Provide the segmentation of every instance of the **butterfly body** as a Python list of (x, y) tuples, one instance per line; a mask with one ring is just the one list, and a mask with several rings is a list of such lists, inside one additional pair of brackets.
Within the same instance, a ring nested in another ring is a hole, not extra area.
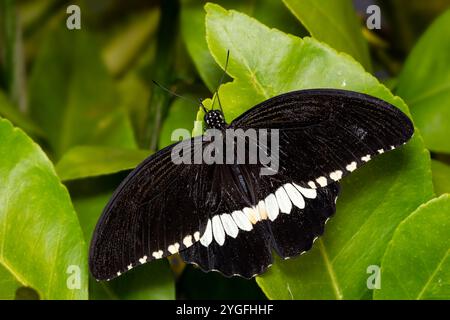
[(225, 118), (222, 111), (218, 110), (210, 110), (205, 114), (204, 119), (208, 129), (225, 129), (227, 126), (227, 122), (226, 124)]
[[(263, 163), (264, 156), (251, 164), (246, 157), (241, 157), (233, 139), (231, 151), (238, 156), (228, 162), (212, 162), (174, 163), (173, 152), (182, 146), (189, 159), (197, 159), (208, 150), (214, 150), (209, 154), (218, 155), (207, 134), (177, 143), (161, 150), (144, 161), (119, 186), (103, 213), (97, 225), (91, 245), (89, 264), (94, 277), (101, 280), (107, 280), (118, 276), (138, 265), (179, 252), (186, 262), (196, 264), (205, 271), (216, 270), (227, 276), (237, 275), (248, 278), (263, 272), (273, 263), (272, 250), (283, 258), (294, 257), (310, 249), (314, 242), (324, 231), (325, 223), (334, 212), (341, 179), (378, 155), (401, 146), (410, 139), (414, 131), (411, 121), (398, 109), (385, 101), (359, 93), (332, 89), (314, 89), (290, 92), (267, 100), (252, 108), (228, 124), (220, 110), (211, 110), (203, 117), (208, 129), (216, 129), (223, 135), (233, 130), (237, 138), (247, 142), (244, 149), (248, 154), (251, 140), (262, 156), (270, 155), (274, 161)], [(248, 138), (250, 130), (262, 131), (269, 140)]]

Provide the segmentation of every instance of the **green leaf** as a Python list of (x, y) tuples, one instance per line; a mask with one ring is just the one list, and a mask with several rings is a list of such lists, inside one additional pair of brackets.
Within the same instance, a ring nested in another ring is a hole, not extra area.
[(434, 22), (420, 39), (406, 60), (405, 65), (399, 77), (397, 93), (407, 102), (410, 107), (415, 123), (420, 130), (424, 138), (427, 148), (434, 151), (450, 153), (450, 144), (448, 143), (450, 134), (450, 127), (447, 120), (450, 119), (450, 66), (449, 62), (450, 42), (450, 10), (448, 10)]
[[(86, 248), (81, 229), (67, 191), (58, 179), (52, 165), (41, 149), (19, 129), (13, 128), (9, 121), (0, 119), (0, 155), (2, 160), (0, 166), (0, 265), (9, 272), (21, 286), (31, 287), (37, 291), (41, 299), (87, 299), (87, 273)], [(69, 279), (68, 269), (71, 265), (79, 268), (80, 289), (69, 289), (66, 283)]]
[(86, 30), (82, 32), (71, 31), (64, 28), (59, 28), (48, 33), (47, 39), (42, 46), (34, 65), (29, 85), (30, 107), (33, 118), (45, 131), (57, 158), (70, 148), (76, 145), (93, 144), (132, 148), (136, 147), (130, 122), (125, 112), (117, 106), (118, 96), (115, 86), (100, 58), (99, 52), (95, 40)]
[(324, 0), (320, 1), (310, 0), (282, 0), (286, 5), (301, 22), (313, 37), (328, 44), (337, 50), (348, 53), (363, 65), (367, 70), (371, 71), (371, 66), (368, 45), (362, 34), (362, 28), (356, 16), (356, 13), (350, 0)]
[(194, 122), (196, 119), (197, 107), (188, 101), (179, 99), (173, 102), (169, 110), (169, 112), (164, 123), (163, 124), (160, 135), (159, 146), (160, 149), (164, 147), (174, 143), (171, 138), (173, 132), (177, 129), (185, 129), (190, 132), (194, 126)]
[[(205, 2), (194, 0), (182, 0), (181, 23), (181, 30), (184, 41), (188, 51), (198, 71), (200, 76), (210, 91), (213, 92), (217, 89), (218, 84), (223, 72), (217, 65), (209, 52), (207, 44), (205, 40), (205, 13), (203, 7)], [(305, 32), (302, 29), (296, 22), (280, 1), (267, 0), (249, 1), (235, 0), (227, 1), (216, 1), (219, 3), (246, 13), (257, 18), (268, 25), (293, 34), (301, 34)], [(232, 48), (230, 48), (231, 56), (234, 54)]]
[(436, 160), (432, 160), (431, 163), (432, 172), (434, 188), (436, 195), (440, 196), (445, 193), (450, 193), (450, 166), (442, 162)]
[(3, 267), (1, 263), (0, 264), (0, 300), (12, 300), (14, 299), (16, 294), (16, 290), (21, 287), (20, 283), (7, 269)]
[(134, 168), (150, 154), (150, 151), (102, 146), (78, 146), (71, 149), (63, 155), (61, 159), (56, 166), (56, 170), (61, 180), (65, 181), (115, 173), (120, 171), (127, 170)]
[(374, 298), (379, 299), (450, 299), (450, 195), (447, 194), (432, 200), (420, 207), (400, 224), (393, 237), (383, 258), (381, 266), (381, 289), (375, 291)]
[(13, 107), (6, 97), (2, 91), (0, 91), (0, 115), (8, 119), (15, 125), (19, 127), (29, 134), (38, 136), (42, 137), (44, 134), (41, 129), (34, 124), (31, 120), (20, 112), (17, 108)]
[[(414, 210), (433, 195), (431, 179), (429, 155), (424, 147), (420, 136), (417, 132), (411, 142), (400, 150), (386, 154), (370, 163), (344, 180), (335, 218), (328, 223), (324, 237), (316, 242), (312, 250), (299, 258), (286, 261), (277, 261), (265, 275), (257, 278), (258, 283), (269, 298), (289, 299), (338, 298), (358, 299), (371, 295), (366, 286), (366, 266), (379, 263), (386, 247), (397, 225)], [(407, 107), (399, 97), (394, 97), (389, 91), (352, 59), (310, 38), (300, 39), (266, 27), (257, 21), (235, 11), (227, 11), (216, 5), (208, 4), (206, 8), (207, 41), (212, 54), (218, 63), (223, 66), (228, 48), (233, 48), (234, 54), (229, 63), (228, 72), (235, 80), (222, 86), (219, 91), (226, 118), (228, 122), (257, 103), (284, 92), (300, 89), (326, 87), (346, 89), (370, 94), (392, 103), (407, 113)]]
[[(130, 300), (141, 299), (164, 299), (166, 300), (175, 298), (175, 285), (172, 273), (166, 260), (154, 261), (134, 269), (118, 278), (108, 282), (97, 282), (91, 279), (89, 285), (90, 299), (126, 299)], [(103, 209), (111, 197), (112, 193), (106, 193), (97, 195), (75, 199), (74, 204), (86, 239), (90, 242), (95, 226)]]

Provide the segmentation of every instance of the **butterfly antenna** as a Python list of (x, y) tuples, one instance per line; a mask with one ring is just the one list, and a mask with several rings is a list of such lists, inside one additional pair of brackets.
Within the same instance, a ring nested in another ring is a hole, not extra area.
[(199, 103), (205, 113), (208, 113), (208, 111), (204, 105), (203, 106), (202, 100), (203, 99), (199, 98)]
[(215, 95), (213, 99), (212, 105), (213, 107), (216, 95), (218, 100), (220, 109), (222, 112), (223, 114), (223, 111), (219, 96), (218, 91), (220, 87), (223, 82), (224, 78), (225, 77), (228, 66), (230, 52), (231, 51), (227, 50), (226, 62), (225, 63), (224, 70), (220, 79), (219, 83), (215, 92)]
[[(183, 96), (180, 95), (163, 86), (154, 80), (152, 80), (153, 83), (161, 89), (174, 96), (185, 100), (194, 103), (196, 105), (198, 105), (196, 101), (190, 98)], [(203, 107), (203, 108), (205, 107), (201, 104)]]

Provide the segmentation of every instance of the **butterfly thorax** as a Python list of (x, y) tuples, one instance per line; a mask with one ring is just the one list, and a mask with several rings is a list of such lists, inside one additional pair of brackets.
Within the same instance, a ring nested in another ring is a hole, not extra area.
[(219, 110), (209, 110), (204, 117), (204, 120), (207, 125), (208, 130), (209, 129), (221, 129), (225, 128), (227, 124), (224, 117), (223, 113)]

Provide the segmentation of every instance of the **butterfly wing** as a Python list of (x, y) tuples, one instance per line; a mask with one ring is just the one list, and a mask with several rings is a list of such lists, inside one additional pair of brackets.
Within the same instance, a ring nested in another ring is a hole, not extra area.
[[(211, 193), (214, 170), (213, 166), (207, 166), (199, 164), (183, 165), (177, 164), (171, 159), (174, 146), (180, 146), (181, 142), (164, 149), (149, 157), (133, 171), (129, 175), (118, 188), (105, 208), (97, 224), (90, 247), (89, 264), (91, 272), (96, 279), (105, 280), (114, 278), (136, 266), (152, 260), (164, 257), (190, 246), (197, 241), (205, 229), (207, 220), (207, 212), (218, 202), (215, 194)], [(201, 139), (184, 140), (192, 146), (191, 156), (195, 157), (195, 152), (201, 152), (203, 145)], [(201, 147), (195, 151), (194, 144)]]
[(340, 179), (379, 154), (392, 150), (406, 143), (412, 137), (414, 130), (413, 124), (407, 116), (394, 106), (384, 101), (371, 96), (354, 92), (334, 89), (314, 89), (291, 92), (269, 99), (251, 109), (233, 121), (230, 128), (279, 129), (279, 154), (280, 172), (285, 175), (293, 175), (294, 180), (303, 185), (307, 185), (312, 188), (325, 186)]

